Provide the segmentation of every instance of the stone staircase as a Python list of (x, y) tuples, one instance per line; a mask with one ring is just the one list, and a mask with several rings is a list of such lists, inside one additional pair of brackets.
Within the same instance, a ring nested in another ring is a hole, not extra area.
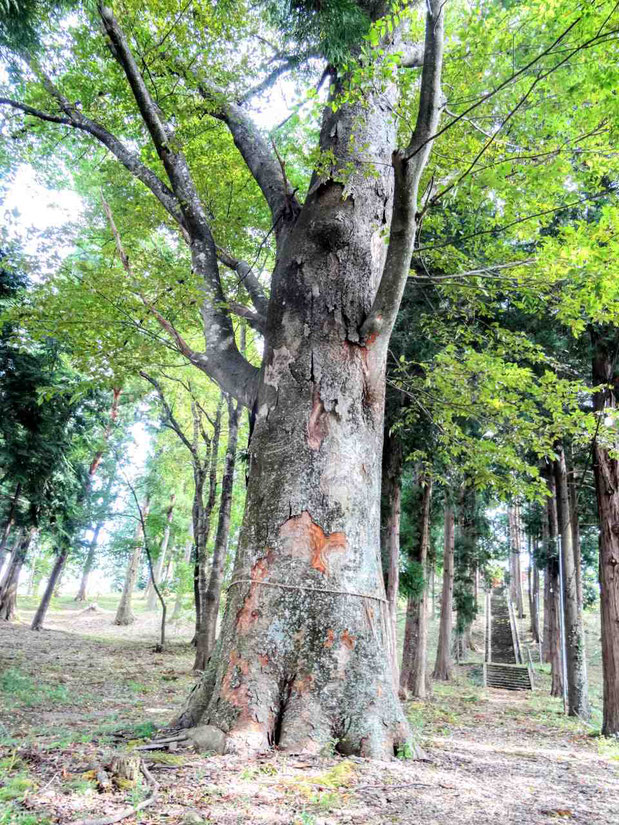
[(486, 687), (511, 690), (532, 690), (530, 670), (522, 662), (515, 618), (503, 588), (495, 588), (488, 600), (489, 614), (485, 632), (490, 635), (486, 645), (486, 661), (484, 667), (484, 683)]

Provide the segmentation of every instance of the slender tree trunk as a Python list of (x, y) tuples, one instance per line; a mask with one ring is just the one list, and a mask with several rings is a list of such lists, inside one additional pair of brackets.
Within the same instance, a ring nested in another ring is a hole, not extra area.
[[(183, 594), (183, 583), (181, 579), (179, 579), (176, 595), (175, 603), (172, 616), (173, 621), (179, 618), (182, 610)], [(193, 519), (190, 526), (191, 532), (191, 536), (186, 545), (183, 558), (183, 563), (186, 565), (190, 563), (192, 556), (194, 546), (193, 537)], [(178, 576), (178, 564), (176, 570)]]
[(560, 590), (558, 544), (558, 520), (556, 498), (556, 486), (552, 470), (548, 477), (548, 486), (551, 493), (547, 503), (549, 534), (549, 540), (546, 553), (547, 561), (546, 565), (547, 597), (548, 629), (548, 660), (551, 665), (551, 696), (563, 696), (563, 674), (560, 623)]
[(36, 528), (32, 527), (23, 534), (19, 545), (13, 554), (10, 564), (5, 574), (2, 587), (0, 591), (0, 620), (10, 621), (15, 617), (19, 576), (29, 548), (32, 539), (36, 532)]
[(452, 506), (448, 504), (445, 507), (444, 555), (439, 637), (435, 667), (433, 674), (433, 678), (440, 681), (447, 681), (452, 678), (453, 664), (451, 654), (451, 641), (453, 621), (452, 615), (453, 607), (454, 563), (454, 543), (455, 535), (454, 514)]
[(208, 498), (205, 505), (203, 491), (205, 480), (204, 472), (200, 470), (195, 482), (196, 492), (194, 499), (194, 534), (196, 551), (194, 577), (194, 591), (196, 599), (196, 629), (194, 639), (196, 654), (194, 665), (194, 670), (203, 670), (206, 659), (207, 637), (205, 633), (207, 622), (207, 609), (206, 596), (210, 574), (208, 567), (207, 547), (211, 528), (211, 517), (216, 502), (217, 482), (217, 471), (223, 402), (223, 394), (221, 394), (214, 423), (208, 474)]
[[(159, 585), (162, 578), (163, 569), (170, 537), (175, 499), (175, 494), (171, 494), (170, 503), (166, 515), (166, 524), (159, 551), (159, 555), (157, 561), (154, 573), (155, 581)], [(156, 592), (152, 582), (152, 577), (149, 577), (149, 581), (146, 598), (147, 602), (147, 610), (151, 611), (156, 608), (158, 601)]]
[(224, 567), (228, 544), (235, 469), (239, 426), (241, 411), (240, 406), (228, 398), (228, 428), (227, 447), (222, 478), (218, 520), (210, 576), (205, 596), (204, 625), (202, 631), (204, 638), (198, 637), (196, 647), (196, 660), (194, 664), (194, 670), (204, 670), (215, 645)]
[[(427, 581), (424, 580), (422, 592), (418, 598), (411, 596), (408, 601), (404, 645), (400, 678), (400, 689), (403, 694), (419, 699), (425, 699), (427, 695), (427, 670), (428, 594)], [(430, 535), (430, 512), (432, 485), (431, 480), (423, 478), (420, 482), (422, 493), (419, 543), (415, 555), (415, 561), (419, 564), (425, 579)]]
[(382, 462), (381, 493), (381, 550), (382, 562), (388, 606), (388, 649), (395, 685), (398, 681), (399, 671), (397, 656), (397, 616), (399, 585), (400, 543), (401, 495), (401, 480), (403, 461), (401, 444), (398, 438), (385, 427)]
[(0, 534), (0, 568), (1, 570), (7, 551), (8, 541), (12, 527), (14, 523), (17, 505), (21, 491), (21, 483), (17, 483), (16, 487), (2, 531)]
[(568, 468), (568, 484), (569, 502), (571, 517), (570, 523), (571, 527), (577, 592), (579, 608), (581, 612), (583, 608), (583, 596), (582, 573), (580, 526), (578, 503), (578, 486), (575, 467), (572, 463), (571, 472)]
[(90, 542), (87, 556), (84, 565), (78, 591), (74, 601), (84, 602), (87, 598), (88, 586), (88, 578), (93, 568), (96, 555), (96, 551), (100, 532), (104, 525), (104, 521), (99, 521), (96, 525)]
[(524, 618), (524, 602), (522, 584), (521, 551), (522, 543), (522, 531), (520, 511), (520, 506), (516, 504), (510, 508), (510, 528), (511, 550), (511, 582), (510, 591), (511, 597), (519, 618)]
[[(138, 522), (135, 534), (134, 547), (131, 553), (126, 571), (123, 589), (115, 617), (114, 624), (122, 626), (129, 625), (135, 621), (135, 617), (132, 611), (132, 596), (137, 581), (142, 553), (143, 534), (141, 522)], [(142, 507), (143, 516), (145, 520), (149, 510), (149, 501), (147, 497)]]
[[(603, 716), (602, 733), (607, 736), (619, 736), (619, 500), (619, 462), (616, 457), (617, 438), (613, 450), (606, 440), (595, 438), (593, 448), (593, 457), (599, 526), (599, 565), (603, 682)], [(619, 377), (617, 369), (617, 329), (600, 327), (591, 330), (593, 350), (592, 369), (593, 385), (605, 387), (594, 395), (594, 407), (598, 416), (609, 416), (617, 409), (617, 397), (619, 390)]]
[(31, 625), (31, 630), (42, 630), (44, 620), (55, 589), (69, 554), (69, 547), (65, 544), (57, 555), (53, 568), (44, 593), (36, 612)]
[(578, 591), (569, 499), (567, 467), (563, 448), (559, 446), (557, 459), (554, 463), (556, 486), (559, 524), (561, 539), (561, 553), (563, 580), (563, 613), (565, 634), (567, 687), (568, 693), (568, 715), (589, 719), (590, 712), (588, 693), (584, 631), (578, 597)]
[[(530, 586), (529, 591), (530, 595), (529, 599), (530, 607), (530, 631), (534, 642), (538, 644), (540, 640), (539, 619), (539, 569), (537, 564), (536, 553), (534, 547), (533, 539), (529, 536), (529, 544), (530, 548), (529, 559), (529, 576)], [(535, 539), (535, 545), (537, 545), (537, 539)]]

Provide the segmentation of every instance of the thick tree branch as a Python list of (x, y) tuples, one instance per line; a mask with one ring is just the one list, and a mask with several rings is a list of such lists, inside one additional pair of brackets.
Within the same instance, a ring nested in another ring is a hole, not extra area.
[(237, 273), (241, 281), (249, 294), (257, 314), (263, 319), (266, 319), (268, 307), (268, 299), (260, 282), (254, 273), (251, 266), (247, 262), (236, 259), (220, 247), (217, 247), (217, 255), (220, 262)]
[(102, 197), (103, 207), (116, 243), (118, 254), (133, 289), (149, 312), (174, 341), (177, 349), (195, 366), (202, 370), (223, 389), (249, 408), (253, 406), (257, 392), (259, 370), (248, 362), (238, 350), (232, 333), (231, 338), (226, 335), (227, 330), (221, 330), (216, 320), (217, 316), (205, 300), (201, 310), (205, 331), (209, 331), (206, 340), (206, 352), (200, 353), (191, 348), (171, 322), (166, 319), (146, 298), (136, 284), (128, 257), (125, 252), (110, 207)]
[(211, 115), (226, 124), (236, 146), (261, 190), (270, 209), (276, 238), (295, 220), (300, 210), (300, 206), (293, 190), (283, 173), (275, 153), (253, 122), (247, 112), (238, 104), (227, 100), (224, 91), (200, 77), (195, 70), (191, 68), (190, 72), (196, 81), (198, 93), (212, 106)]
[(439, 120), (441, 104), (441, 79), (444, 45), (444, 5), (447, 0), (427, 0), (425, 43), (419, 106), (416, 125), (408, 146), (405, 150), (394, 153), (394, 173), (395, 179), (394, 202), (388, 249), (382, 277), (372, 308), (361, 329), (361, 340), (368, 344), (379, 336), (389, 336), (396, 318), (409, 272), (416, 231), (416, 217), (419, 183), (427, 162)]

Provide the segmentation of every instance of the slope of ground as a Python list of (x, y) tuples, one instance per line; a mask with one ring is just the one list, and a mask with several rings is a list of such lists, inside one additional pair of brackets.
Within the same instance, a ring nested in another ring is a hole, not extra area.
[[(385, 763), (339, 758), (328, 752), (316, 760), (288, 754), (267, 755), (249, 763), (234, 757), (210, 757), (189, 753), (145, 757), (159, 788), (157, 802), (139, 813), (139, 822), (154, 825), (261, 823), (308, 825), (342, 823), (541, 824), (559, 820), (598, 825), (619, 823), (619, 747), (594, 736), (589, 726), (563, 718), (560, 701), (546, 698), (547, 673), (538, 673), (538, 689), (532, 693), (509, 693), (481, 688), (479, 666), (461, 666), (456, 684), (436, 685), (431, 702), (409, 706), (410, 721), (427, 754), (427, 761), (413, 762), (404, 758)], [(141, 614), (129, 633), (113, 628), (111, 611), (81, 614), (58, 604), (50, 617), (50, 630), (35, 634), (24, 625), (0, 624), (0, 825), (50, 825), (109, 815), (142, 801), (150, 790), (145, 786), (98, 789), (97, 770), (110, 764), (115, 754), (129, 752), (172, 716), (193, 684), (191, 647), (176, 640), (190, 635), (190, 622), (182, 623), (165, 653), (153, 653), (157, 617)]]

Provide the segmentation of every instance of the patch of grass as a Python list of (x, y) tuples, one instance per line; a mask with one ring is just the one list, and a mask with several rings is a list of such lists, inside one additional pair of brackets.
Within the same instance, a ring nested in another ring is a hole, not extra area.
[(28, 791), (32, 789), (35, 785), (27, 772), (23, 771), (9, 778), (0, 788), (0, 802), (12, 801), (22, 799)]
[(0, 692), (6, 694), (7, 704), (11, 707), (17, 706), (32, 707), (48, 703), (59, 704), (66, 704), (72, 701), (66, 686), (59, 684), (54, 685), (37, 683), (29, 676), (16, 668), (9, 668), (0, 677)]
[(597, 743), (598, 751), (599, 754), (608, 758), (614, 761), (619, 761), (619, 738), (615, 737), (604, 737), (600, 736)]
[(76, 794), (87, 794), (96, 791), (96, 786), (94, 782), (83, 776), (79, 777), (76, 777), (63, 784), (65, 788)]
[(51, 820), (46, 817), (42, 817), (25, 811), (21, 811), (11, 805), (0, 812), (0, 825), (51, 825)]

